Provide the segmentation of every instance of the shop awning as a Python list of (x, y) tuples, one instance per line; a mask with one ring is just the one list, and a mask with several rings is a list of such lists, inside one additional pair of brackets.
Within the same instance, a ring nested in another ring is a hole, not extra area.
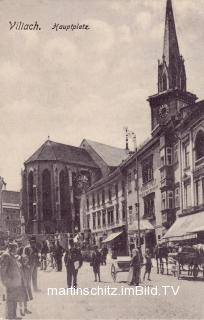
[(201, 226), (204, 226), (204, 212), (200, 212), (200, 213), (193, 214), (186, 216), (178, 218), (164, 236), (163, 239), (167, 239), (178, 240), (181, 238), (187, 239), (194, 238), (198, 235), (191, 233), (195, 233), (203, 230), (200, 230)]
[(121, 232), (115, 232), (111, 234), (104, 240), (101, 242), (104, 243), (111, 242), (112, 241), (123, 233), (123, 231), (119, 231)]
[[(141, 219), (140, 222), (140, 231), (150, 230), (154, 230), (154, 226), (146, 219)], [(131, 224), (129, 224), (128, 229), (128, 231), (138, 231), (138, 221), (135, 221)]]

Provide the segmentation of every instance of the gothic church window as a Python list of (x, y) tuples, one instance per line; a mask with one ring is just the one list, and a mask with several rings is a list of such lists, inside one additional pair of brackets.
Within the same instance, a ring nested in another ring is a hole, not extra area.
[(43, 216), (45, 220), (48, 220), (52, 215), (52, 204), (51, 187), (51, 175), (49, 171), (50, 170), (45, 169), (42, 174), (42, 187), (43, 211)]

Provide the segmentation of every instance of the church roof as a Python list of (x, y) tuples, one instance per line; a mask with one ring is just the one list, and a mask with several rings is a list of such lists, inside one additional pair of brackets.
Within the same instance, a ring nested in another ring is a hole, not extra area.
[[(115, 147), (101, 143), (94, 141), (86, 139), (85, 140), (95, 151), (109, 167), (115, 167), (119, 166), (121, 162), (127, 158), (129, 154), (129, 151), (126, 150), (121, 148)], [(81, 145), (83, 145), (83, 140), (82, 143)]]
[(25, 164), (35, 161), (59, 161), (76, 164), (80, 165), (84, 165), (90, 167), (98, 168), (96, 164), (92, 159), (86, 150), (82, 148), (55, 142), (53, 141), (47, 140), (29, 159), (25, 161)]

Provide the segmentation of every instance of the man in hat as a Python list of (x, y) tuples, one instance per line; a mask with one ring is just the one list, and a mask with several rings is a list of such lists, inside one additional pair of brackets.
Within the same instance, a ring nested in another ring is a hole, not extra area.
[(130, 264), (130, 268), (131, 266), (133, 270), (132, 280), (130, 281), (130, 285), (133, 285), (138, 286), (140, 281), (140, 277), (141, 263), (141, 257), (140, 250), (138, 247), (132, 250), (132, 259)]
[(37, 282), (37, 274), (39, 263), (39, 258), (37, 246), (36, 242), (36, 238), (34, 236), (32, 237), (31, 237), (29, 241), (29, 245), (26, 246), (24, 250), (24, 254), (28, 256), (29, 260), (30, 269), (32, 282), (33, 286), (33, 290), (36, 292), (41, 290), (38, 289)]
[(17, 247), (18, 247), (17, 243), (13, 241), (9, 241), (8, 246), (8, 247), (5, 251), (1, 256), (0, 261), (0, 268), (1, 280), (3, 284), (6, 288), (6, 307), (5, 318), (8, 319), (16, 319), (16, 315), (17, 303), (19, 300), (19, 289), (22, 285), (22, 280), (21, 271), (16, 259), (15, 256), (17, 252)]
[(73, 288), (77, 288), (77, 276), (79, 268), (82, 266), (82, 257), (81, 253), (79, 249), (77, 249), (76, 245), (75, 245), (73, 240), (70, 240), (69, 245), (70, 248), (67, 250), (65, 255), (64, 260), (67, 272), (67, 284), (68, 288), (75, 287)]

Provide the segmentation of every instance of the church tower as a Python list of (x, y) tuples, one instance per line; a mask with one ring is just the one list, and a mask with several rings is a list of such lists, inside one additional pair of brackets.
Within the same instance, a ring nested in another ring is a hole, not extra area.
[(174, 119), (179, 117), (181, 113), (182, 108), (189, 106), (194, 103), (197, 98), (194, 94), (187, 92), (186, 85), (186, 75), (184, 61), (183, 57), (180, 54), (176, 31), (172, 5), (172, 0), (167, 0), (166, 8), (166, 12), (164, 36), (163, 52), (162, 61), (158, 61), (158, 92), (156, 95), (150, 96), (148, 100), (150, 104), (151, 109), (152, 129), (153, 136), (157, 131), (161, 125), (167, 124), (173, 117)]

